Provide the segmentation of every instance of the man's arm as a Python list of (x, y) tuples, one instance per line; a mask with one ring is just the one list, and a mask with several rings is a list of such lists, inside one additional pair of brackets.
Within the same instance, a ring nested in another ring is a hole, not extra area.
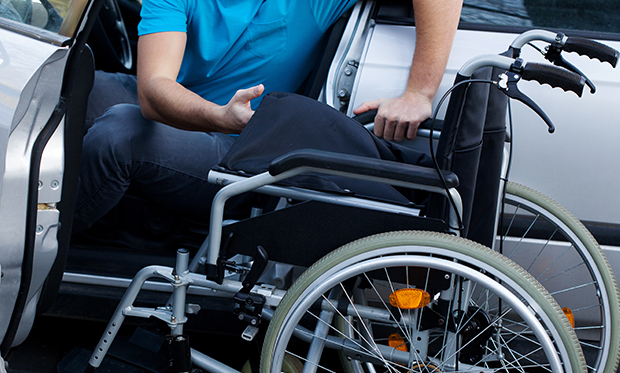
[(208, 132), (239, 133), (254, 113), (251, 108), (249, 101), (261, 95), (264, 89), (261, 85), (238, 91), (227, 105), (221, 106), (205, 100), (176, 82), (186, 45), (186, 34), (182, 32), (163, 32), (140, 36), (138, 44), (138, 64), (137, 68), (138, 92), (141, 109), (145, 118), (161, 122), (181, 129)]
[(365, 102), (353, 111), (355, 115), (373, 109), (378, 109), (378, 113), (375, 119), (374, 133), (378, 136), (390, 140), (413, 139), (420, 123), (432, 115), (432, 102), (443, 76), (460, 16), (462, 0), (413, 0), (416, 25), (416, 45), (406, 89), (401, 97), (389, 99), (381, 99)]

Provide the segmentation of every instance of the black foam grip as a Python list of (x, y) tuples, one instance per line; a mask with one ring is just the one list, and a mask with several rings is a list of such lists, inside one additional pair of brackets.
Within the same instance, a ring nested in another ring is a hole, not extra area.
[(610, 63), (612, 67), (616, 67), (620, 56), (620, 52), (617, 50), (608, 46), (590, 39), (578, 37), (568, 37), (564, 45), (564, 50), (568, 52), (573, 52), (587, 56), (593, 59), (597, 59), (601, 61)]
[(533, 80), (538, 82), (541, 84), (547, 84), (553, 87), (559, 87), (566, 91), (571, 91), (576, 93), (580, 98), (582, 95), (585, 82), (585, 78), (578, 74), (572, 72), (565, 69), (546, 64), (534, 63), (527, 63), (523, 69), (522, 74), (522, 78), (526, 80)]

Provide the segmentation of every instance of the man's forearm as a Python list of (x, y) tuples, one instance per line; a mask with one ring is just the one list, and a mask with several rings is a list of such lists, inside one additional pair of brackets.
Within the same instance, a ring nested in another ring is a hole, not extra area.
[(140, 105), (144, 116), (148, 119), (158, 121), (180, 129), (207, 132), (226, 132), (219, 120), (222, 107), (205, 100), (176, 82), (166, 78), (156, 78), (142, 84), (140, 91)]
[(450, 53), (455, 33), (458, 25), (462, 3), (462, 0), (413, 0), (416, 25), (416, 46), (409, 77), (407, 84), (407, 92), (416, 92), (423, 95), (432, 100), (442, 80)]
[(138, 39), (138, 63), (137, 70), (138, 92), (142, 113), (146, 118), (164, 123), (180, 129), (207, 132), (239, 133), (253, 114), (249, 101), (259, 96), (262, 92), (262, 86), (253, 87), (249, 89), (238, 91), (227, 105), (221, 106), (208, 101), (182, 86), (176, 81), (183, 59), (187, 37), (184, 32), (162, 32), (143, 35)]
[(137, 72), (138, 94), (143, 115), (148, 119), (158, 121), (180, 129), (199, 131), (218, 131), (218, 106), (203, 99), (176, 82), (184, 54), (187, 36), (184, 32), (162, 32), (143, 35), (138, 39), (138, 59)]

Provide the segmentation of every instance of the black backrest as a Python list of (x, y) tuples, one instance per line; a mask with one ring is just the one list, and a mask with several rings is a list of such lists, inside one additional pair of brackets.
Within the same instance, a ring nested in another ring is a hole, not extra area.
[[(508, 98), (503, 92), (496, 88), (490, 87), (482, 140), (482, 146), (469, 226), (467, 237), (486, 246), (491, 247), (495, 238), (495, 222), (501, 173), (503, 155), (506, 138), (506, 125)], [(492, 77), (496, 78), (503, 70), (493, 68)]]
[[(437, 148), (437, 160), (441, 169), (449, 170), (457, 174), (460, 182), (458, 190), (463, 202), (462, 231), (463, 236), (490, 246), (494, 237), (494, 224), (505, 133), (506, 105), (507, 99), (504, 94), (487, 83), (463, 83), (452, 92), (448, 106), (440, 139)], [(433, 196), (429, 205), (429, 216), (445, 218), (448, 210), (448, 203), (443, 197)], [(489, 68), (478, 69), (471, 78), (487, 80), (499, 72)], [(462, 76), (456, 75), (455, 85), (467, 79)]]

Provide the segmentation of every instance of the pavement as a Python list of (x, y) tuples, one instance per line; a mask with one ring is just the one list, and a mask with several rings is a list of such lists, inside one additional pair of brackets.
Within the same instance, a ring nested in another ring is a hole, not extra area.
[[(7, 359), (9, 366), (7, 373), (64, 373), (83, 372), (89, 358), (107, 324), (99, 321), (61, 318), (55, 316), (43, 315), (36, 320), (31, 333), (25, 342), (11, 351)], [(106, 359), (108, 364), (101, 366), (97, 373), (117, 372), (130, 373), (164, 373), (167, 366), (167, 356), (163, 333), (160, 332), (162, 324), (149, 320), (138, 324), (129, 324), (122, 327), (114, 342)], [(194, 331), (190, 333), (191, 345), (201, 351), (209, 351), (208, 354), (236, 369), (240, 369), (250, 356), (257, 356), (258, 345), (242, 341), (239, 335), (230, 335), (214, 334)], [(131, 361), (131, 366), (124, 363)], [(0, 368), (0, 373), (4, 373)], [(110, 363), (114, 364), (111, 368)]]

